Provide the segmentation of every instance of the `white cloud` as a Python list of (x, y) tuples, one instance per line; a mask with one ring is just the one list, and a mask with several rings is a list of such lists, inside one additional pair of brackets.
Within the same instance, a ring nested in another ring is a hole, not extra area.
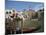
[(43, 9), (44, 7), (44, 5), (42, 4), (38, 4), (40, 5), (37, 5), (34, 7), (35, 11), (40, 10), (38, 9)]

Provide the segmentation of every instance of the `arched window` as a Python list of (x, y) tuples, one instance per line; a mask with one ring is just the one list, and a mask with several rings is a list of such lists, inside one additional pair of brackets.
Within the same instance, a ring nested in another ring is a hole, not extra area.
[(8, 11), (6, 11), (6, 14), (8, 14)]
[(9, 11), (9, 14), (11, 14), (11, 11)]

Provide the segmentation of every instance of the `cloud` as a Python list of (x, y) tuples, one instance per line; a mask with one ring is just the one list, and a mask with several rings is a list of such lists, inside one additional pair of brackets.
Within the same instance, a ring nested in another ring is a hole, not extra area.
[(44, 5), (43, 4), (39, 4), (34, 7), (35, 11), (40, 10), (38, 9), (43, 9), (44, 7)]

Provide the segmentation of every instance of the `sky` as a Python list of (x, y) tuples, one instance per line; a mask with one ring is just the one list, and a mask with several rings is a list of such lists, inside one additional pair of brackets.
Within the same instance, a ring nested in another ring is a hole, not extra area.
[(36, 2), (30, 2), (18, 1), (10, 1), (6, 0), (5, 3), (5, 9), (7, 10), (8, 9), (12, 9), (13, 8), (17, 10), (18, 11), (22, 11), (24, 9), (29, 9), (30, 8), (34, 10), (38, 10), (43, 8), (44, 7), (44, 3)]

